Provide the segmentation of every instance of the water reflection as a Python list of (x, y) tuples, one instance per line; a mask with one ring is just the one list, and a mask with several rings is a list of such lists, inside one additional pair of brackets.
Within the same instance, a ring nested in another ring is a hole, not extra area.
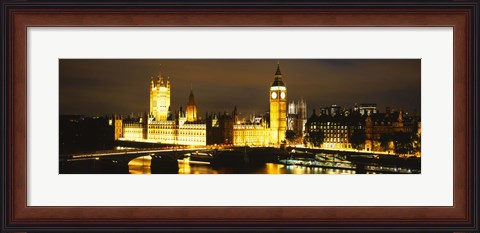
[(130, 161), (128, 165), (129, 167), (129, 173), (132, 174), (151, 174), (151, 156), (143, 156), (134, 159)]
[[(216, 167), (206, 162), (196, 161), (191, 161), (189, 157), (182, 160), (178, 160), (179, 164), (179, 168), (178, 173), (181, 174), (355, 174), (355, 170), (340, 169), (328, 168), (314, 167), (268, 163), (262, 165), (249, 167)], [(151, 174), (151, 156), (143, 156), (132, 160), (129, 164), (129, 174)]]

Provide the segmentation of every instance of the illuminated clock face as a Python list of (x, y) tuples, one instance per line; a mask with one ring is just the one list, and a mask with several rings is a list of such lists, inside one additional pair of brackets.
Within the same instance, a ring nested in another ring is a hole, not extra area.
[(275, 99), (277, 98), (277, 93), (276, 92), (272, 92), (271, 95), (272, 98)]
[(281, 92), (280, 97), (282, 98), (280, 99), (285, 99), (286, 95), (285, 92)]

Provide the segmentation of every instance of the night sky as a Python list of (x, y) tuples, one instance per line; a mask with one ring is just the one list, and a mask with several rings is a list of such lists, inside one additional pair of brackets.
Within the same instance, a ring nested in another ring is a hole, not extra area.
[[(199, 116), (204, 117), (206, 112), (232, 111), (235, 105), (241, 114), (262, 113), (269, 109), (269, 88), (274, 79), (277, 63), (275, 59), (146, 59), (61, 59), (59, 63), (60, 107), (60, 114), (73, 114), (95, 116), (149, 112), (149, 83), (152, 76), (156, 77), (161, 70), (164, 77), (171, 76), (171, 108), (173, 112), (186, 105), (191, 85), (195, 95)], [(387, 106), (411, 112), (415, 110), (420, 114), (421, 98), (421, 59), (384, 59), (380, 60), (362, 59), (351, 60), (341, 59), (279, 59), (280, 67), (288, 93), (288, 101), (306, 99), (309, 115), (312, 109), (335, 104), (345, 107), (353, 107), (355, 103), (376, 103), (382, 113)]]

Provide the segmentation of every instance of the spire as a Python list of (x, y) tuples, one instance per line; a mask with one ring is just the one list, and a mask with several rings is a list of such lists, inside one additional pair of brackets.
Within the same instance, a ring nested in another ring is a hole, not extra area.
[(236, 104), (233, 111), (233, 114), (232, 114), (234, 117), (237, 116), (237, 109)]
[(160, 63), (159, 69), (159, 73), (157, 79), (157, 85), (163, 86), (164, 85), (161, 69), (161, 65)]
[(196, 122), (197, 120), (197, 107), (194, 100), (193, 87), (190, 92), (189, 99), (189, 100), (186, 106), (186, 110), (185, 115), (187, 118), (187, 122)]
[(275, 75), (282, 75), (280, 69), (279, 64), (279, 60), (277, 60), (277, 69)]
[(192, 86), (191, 88), (189, 97), (189, 101), (188, 104), (194, 104), (194, 96)]
[(274, 86), (285, 86), (285, 85), (282, 79), (282, 76), (279, 65), (279, 61), (277, 59), (277, 68), (276, 72), (274, 76), (275, 77), (274, 81), (271, 86), (273, 87)]

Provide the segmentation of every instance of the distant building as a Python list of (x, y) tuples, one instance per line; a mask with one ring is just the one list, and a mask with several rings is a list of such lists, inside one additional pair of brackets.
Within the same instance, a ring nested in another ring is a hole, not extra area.
[[(367, 137), (366, 146), (366, 150), (382, 151), (381, 145), (382, 135), (390, 136), (396, 133), (402, 132), (407, 133), (412, 133), (419, 137), (420, 137), (421, 133), (421, 122), (419, 116), (410, 116), (402, 111), (394, 111), (392, 112), (390, 108), (387, 108), (385, 113), (378, 113), (367, 116), (365, 120), (366, 124), (366, 139)], [(393, 152), (394, 148), (393, 142), (389, 142), (387, 151)]]
[(349, 149), (353, 148), (350, 139), (353, 133), (357, 130), (364, 133), (365, 137), (364, 150), (371, 151), (393, 151), (394, 146), (392, 141), (388, 141), (387, 149), (383, 148), (381, 144), (382, 137), (389, 138), (386, 140), (391, 140), (391, 136), (398, 132), (413, 133), (419, 137), (421, 133), (421, 122), (419, 116), (408, 116), (402, 111), (393, 111), (388, 107), (385, 113), (379, 113), (376, 108), (376, 104), (371, 104), (362, 108), (355, 106), (352, 112), (349, 110), (337, 111), (342, 108), (335, 106), (325, 108), (321, 108), (321, 112), (318, 116), (314, 110), (312, 115), (308, 119), (306, 125), (306, 137), (319, 131), (323, 132), (323, 139), (322, 148), (337, 149)]
[(339, 111), (338, 112), (339, 107), (335, 105), (334, 110), (329, 112), (331, 113), (326, 115), (327, 111), (322, 111), (321, 115), (317, 115), (314, 110), (312, 114), (308, 119), (306, 125), (306, 131), (307, 139), (314, 132), (322, 131), (324, 137), (322, 145), (323, 148), (338, 149), (342, 149), (353, 148), (349, 140), (349, 136), (352, 134), (355, 129), (361, 129), (365, 127), (364, 120), (361, 115), (357, 112), (347, 115)]
[(375, 104), (360, 104), (359, 108), (358, 106), (358, 111), (363, 117), (363, 115), (367, 115), (376, 114), (377, 112), (377, 105)]
[(305, 100), (301, 99), (301, 100), (297, 102), (293, 101), (288, 104), (287, 123), (287, 130), (290, 130), (294, 132), (297, 139), (301, 142), (306, 131), (305, 127), (307, 122), (307, 105)]
[[(386, 113), (378, 113), (366, 116), (365, 120), (366, 128), (366, 144), (365, 146), (366, 150), (382, 151), (380, 144), (380, 142), (382, 135), (392, 135), (397, 132), (405, 132), (408, 130), (404, 127), (403, 120), (403, 115), (402, 111), (398, 112), (391, 112), (388, 108)], [(393, 150), (393, 142), (390, 142), (387, 150)]]
[(327, 107), (324, 107), (320, 108), (320, 115), (327, 115), (334, 116), (342, 112), (342, 111), (341, 107), (335, 104), (332, 105)]

